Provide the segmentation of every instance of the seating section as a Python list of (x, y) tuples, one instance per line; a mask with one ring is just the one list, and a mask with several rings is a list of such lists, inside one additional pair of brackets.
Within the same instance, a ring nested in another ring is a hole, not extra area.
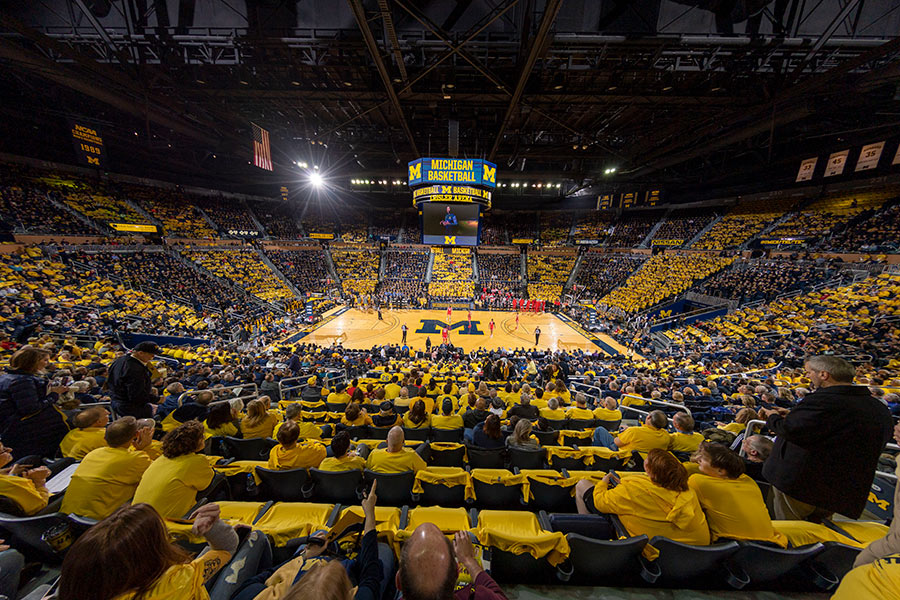
[(589, 251), (583, 255), (575, 282), (580, 292), (589, 298), (600, 298), (622, 283), (648, 259), (647, 255), (639, 254), (606, 253), (595, 251)]
[(236, 233), (229, 234), (228, 232), (258, 232), (249, 209), (243, 201), (218, 197), (201, 197), (196, 201), (198, 205), (218, 228), (221, 235), (232, 237), (246, 237)]
[(428, 250), (408, 248), (406, 249), (391, 249), (384, 252), (382, 256), (384, 273), (383, 279), (378, 283), (376, 296), (386, 304), (395, 304), (399, 303), (408, 306), (420, 306), (427, 295), (427, 286), (425, 279), (430, 255)]
[(113, 190), (101, 186), (92, 189), (84, 185), (79, 185), (74, 188), (62, 192), (62, 201), (72, 208), (97, 222), (106, 224), (113, 223), (142, 224), (149, 224), (148, 218), (138, 212), (123, 199), (115, 196)]
[(273, 301), (290, 299), (294, 297), (292, 292), (276, 274), (263, 262), (255, 251), (243, 249), (217, 249), (205, 250), (186, 248), (181, 250), (182, 254), (215, 275), (230, 280), (262, 300)]
[(560, 211), (542, 211), (540, 214), (540, 232), (542, 246), (552, 247), (565, 245), (568, 240), (572, 224), (572, 213)]
[(560, 254), (547, 254), (534, 251), (529, 253), (527, 259), (527, 272), (528, 280), (527, 291), (530, 299), (547, 301), (552, 303), (558, 301), (575, 262), (575, 254), (571, 252)]
[(333, 247), (331, 249), (331, 255), (338, 275), (342, 282), (344, 294), (362, 294), (369, 295), (374, 294), (379, 273), (380, 256), (375, 249), (359, 249), (347, 246)]
[(255, 202), (250, 205), (257, 219), (263, 226), (270, 237), (276, 239), (296, 240), (302, 236), (294, 211), (281, 200), (266, 202)]
[(306, 246), (296, 250), (268, 249), (265, 254), (287, 279), (301, 292), (322, 293), (328, 289), (331, 278), (327, 268), (326, 258), (323, 249), (318, 246)]
[(813, 286), (838, 275), (838, 270), (831, 267), (823, 268), (813, 263), (802, 261), (776, 260), (754, 260), (742, 262), (734, 268), (720, 271), (695, 288), (696, 292), (729, 299), (738, 300), (741, 304), (761, 300), (772, 300), (778, 295)]
[(807, 236), (814, 237), (825, 235), (837, 226), (847, 223), (857, 216), (868, 210), (877, 210), (892, 195), (888, 192), (875, 192), (875, 193), (830, 197), (819, 199), (801, 209), (794, 215), (774, 229), (771, 233), (771, 237)]
[(683, 240), (682, 244), (669, 244), (668, 247), (678, 247), (686, 244), (712, 222), (716, 217), (715, 212), (708, 208), (673, 211), (654, 235), (651, 241), (651, 247), (654, 240), (664, 240), (668, 241)]
[(28, 233), (47, 233), (77, 235), (96, 235), (97, 232), (72, 215), (60, 210), (47, 210), (53, 206), (52, 201), (62, 202), (62, 194), (45, 186), (27, 180), (0, 184), (0, 219), (7, 228), (14, 231), (19, 230)]
[(137, 186), (126, 186), (123, 191), (129, 199), (134, 202), (152, 217), (162, 223), (164, 233), (168, 236), (176, 237), (209, 239), (217, 237), (217, 234), (205, 219), (194, 204), (195, 199), (180, 191)]
[(428, 291), (430, 296), (435, 299), (471, 299), (474, 293), (473, 268), (472, 264), (473, 256), (471, 249), (454, 247), (448, 248), (446, 252), (441, 248), (433, 248), (432, 253), (434, 257), (431, 280)]
[[(371, 230), (373, 238), (377, 240), (384, 238), (390, 241), (397, 241), (399, 236), (401, 227), (404, 221), (406, 222), (408, 227), (414, 217), (409, 211), (404, 212), (396, 211), (373, 211), (371, 214)], [(408, 232), (406, 239), (407, 242), (418, 242), (419, 238), (415, 235), (411, 237)]]
[(615, 228), (607, 243), (608, 247), (618, 248), (637, 247), (650, 232), (663, 215), (663, 211), (653, 211), (651, 212), (643, 212), (638, 215), (625, 215), (615, 224)]
[(602, 244), (607, 236), (613, 220), (613, 214), (609, 212), (584, 211), (576, 216), (574, 235), (575, 240), (597, 240)]
[(823, 239), (816, 247), (822, 251), (845, 252), (882, 252), (897, 253), (900, 242), (900, 199), (895, 198), (880, 210), (868, 209), (854, 218), (847, 227), (837, 232), (829, 238)]
[(626, 313), (634, 313), (653, 306), (686, 290), (695, 282), (703, 279), (731, 264), (735, 258), (716, 257), (703, 254), (680, 254), (669, 253), (654, 255), (629, 277), (623, 285), (601, 299), (601, 303), (609, 307), (617, 308)]
[(496, 295), (516, 297), (521, 297), (521, 261), (520, 254), (503, 254), (483, 252), (479, 252), (477, 256), (478, 264), (479, 286), (482, 294), (489, 295)]
[(736, 248), (747, 242), (785, 214), (797, 201), (792, 198), (769, 198), (739, 203), (734, 207), (717, 223), (694, 244), (693, 248), (705, 250), (718, 250)]
[(508, 244), (506, 223), (507, 219), (505, 215), (499, 215), (491, 211), (482, 215), (480, 226), (480, 234), (481, 236), (480, 243), (484, 245), (498, 246)]

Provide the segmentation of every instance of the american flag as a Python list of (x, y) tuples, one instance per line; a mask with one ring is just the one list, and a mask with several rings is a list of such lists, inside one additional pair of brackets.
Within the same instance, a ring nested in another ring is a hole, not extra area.
[(253, 143), (254, 165), (265, 170), (273, 171), (273, 166), (272, 162), (268, 131), (260, 127), (254, 123), (251, 123), (252, 127)]

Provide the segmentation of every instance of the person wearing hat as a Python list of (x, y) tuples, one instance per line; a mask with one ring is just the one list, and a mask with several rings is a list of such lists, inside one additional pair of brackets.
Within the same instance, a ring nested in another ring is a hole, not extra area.
[(137, 418), (148, 418), (153, 416), (155, 405), (159, 400), (157, 392), (152, 386), (152, 379), (149, 364), (155, 355), (160, 353), (159, 347), (154, 342), (140, 342), (130, 353), (116, 359), (110, 366), (108, 372), (108, 384), (111, 394), (111, 405), (119, 416), (133, 416)]
[(308, 401), (322, 401), (322, 390), (318, 383), (318, 377), (314, 375), (308, 378), (307, 383), (307, 387), (304, 388), (301, 393), (301, 400)]
[(380, 404), (380, 412), (371, 417), (373, 422), (376, 427), (392, 427), (396, 425), (400, 425), (402, 421), (401, 417), (394, 412), (393, 404), (390, 400), (386, 400)]

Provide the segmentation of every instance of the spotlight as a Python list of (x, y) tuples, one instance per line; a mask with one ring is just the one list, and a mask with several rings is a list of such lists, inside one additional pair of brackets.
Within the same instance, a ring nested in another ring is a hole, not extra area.
[(309, 179), (313, 186), (317, 188), (323, 186), (323, 181), (322, 176), (318, 173), (314, 172), (310, 174)]
[(556, 188), (561, 188), (561, 183), (557, 183), (556, 186)]
[(665, 91), (669, 91), (673, 89), (673, 86), (666, 86), (662, 88), (664, 92)]

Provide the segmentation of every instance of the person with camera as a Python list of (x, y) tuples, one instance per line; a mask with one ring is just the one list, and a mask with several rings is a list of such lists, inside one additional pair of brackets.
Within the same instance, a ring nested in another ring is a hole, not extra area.
[(16, 352), (10, 359), (8, 371), (0, 376), (0, 437), (6, 445), (12, 448), (13, 458), (17, 460), (34, 455), (41, 457), (52, 457), (57, 453), (60, 443), (68, 431), (64, 415), (56, 405), (59, 395), (67, 392), (69, 387), (49, 384), (42, 374), (50, 361), (50, 353), (45, 350), (30, 346), (25, 346)]

